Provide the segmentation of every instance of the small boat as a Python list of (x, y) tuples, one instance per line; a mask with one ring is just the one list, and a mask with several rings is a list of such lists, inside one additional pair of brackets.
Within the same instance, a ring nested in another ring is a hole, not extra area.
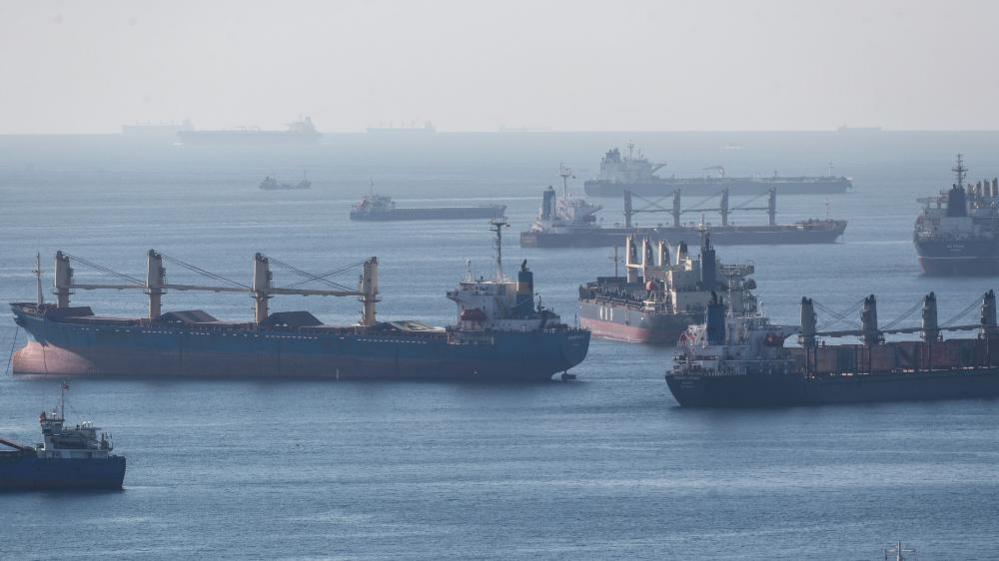
[(44, 441), (33, 446), (0, 439), (0, 490), (40, 490), (121, 489), (126, 467), (125, 457), (112, 454), (113, 446), (110, 436), (87, 420), (73, 426), (66, 426), (64, 414), (65, 393), (70, 387), (63, 382), (59, 408), (41, 414), (39, 420)]

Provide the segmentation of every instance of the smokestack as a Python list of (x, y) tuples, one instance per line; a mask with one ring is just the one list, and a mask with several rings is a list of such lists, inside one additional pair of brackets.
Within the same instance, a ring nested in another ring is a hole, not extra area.
[(669, 267), (669, 250), (667, 242), (663, 240), (659, 240), (657, 247), (657, 266), (665, 270), (665, 269)]
[(817, 319), (812, 300), (803, 296), (801, 301), (800, 314), (800, 319), (801, 329), (799, 337), (799, 343), (804, 347), (809, 348), (813, 348), (816, 343)]
[(518, 276), (516, 302), (517, 313), (522, 316), (528, 316), (532, 312), (534, 296), (533, 287), (533, 273), (528, 269), (526, 258), (522, 263)]
[(862, 332), (865, 344), (869, 346), (875, 345), (882, 341), (882, 336), (878, 329), (878, 322), (875, 296), (872, 294), (865, 298), (861, 314)]
[(70, 265), (69, 257), (61, 251), (57, 251), (55, 258), (55, 273), (54, 280), (57, 299), (57, 307), (62, 308), (69, 307), (71, 294), (70, 290), (73, 283), (73, 270)]
[(268, 301), (271, 296), (269, 293), (271, 285), (272, 275), (269, 269), (269, 259), (260, 253), (255, 253), (254, 260), (252, 290), (255, 303), (255, 321), (258, 325), (262, 323), (269, 317), (268, 305)]
[(360, 287), (362, 306), (362, 319), (361, 324), (365, 326), (373, 326), (376, 322), (376, 304), (378, 300), (379, 287), (378, 261), (377, 257), (372, 257), (363, 264), (360, 283)]
[(930, 342), (939, 340), (939, 333), (937, 313), (937, 302), (934, 292), (931, 292), (924, 297), (922, 313), (922, 333), (924, 341)]
[(543, 193), (543, 201), (541, 211), (541, 218), (544, 220), (549, 220), (555, 217), (555, 212), (556, 192), (552, 186), (549, 186)]
[(643, 282), (648, 283), (651, 279), (651, 269), (653, 266), (653, 258), (652, 247), (648, 238), (643, 238), (642, 243), (642, 272)]
[(626, 239), (626, 259), (625, 263), (626, 267), (627, 283), (634, 283), (638, 282), (636, 268), (638, 259), (637, 258), (637, 249), (633, 236), (628, 236)]
[(724, 344), (726, 331), (725, 320), (726, 312), (723, 300), (712, 290), (711, 299), (707, 307), (706, 318), (706, 327), (708, 343), (712, 345), (720, 345)]
[(996, 308), (995, 292), (991, 289), (984, 294), (981, 310), (981, 327), (983, 336), (995, 334), (997, 317)]
[(700, 281), (703, 290), (715, 290), (718, 284), (717, 277), (717, 267), (715, 251), (711, 245), (709, 237), (706, 233), (702, 242), (700, 260)]
[(162, 256), (154, 250), (150, 249), (147, 254), (147, 268), (146, 293), (149, 298), (149, 319), (154, 320), (160, 317), (161, 313), (161, 302), (164, 292), (163, 287), (165, 276), (165, 270), (162, 265)]

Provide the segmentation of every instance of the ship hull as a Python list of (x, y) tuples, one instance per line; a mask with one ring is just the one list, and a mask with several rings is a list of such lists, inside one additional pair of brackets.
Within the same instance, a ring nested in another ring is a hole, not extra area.
[(0, 452), (0, 490), (6, 491), (17, 490), (110, 490), (121, 489), (126, 468), (125, 457), (113, 456), (106, 458), (40, 458), (32, 451)]
[[(554, 248), (585, 247), (609, 247), (620, 246), (624, 237), (633, 236), (647, 238), (652, 242), (663, 240), (673, 244), (684, 242), (690, 245), (699, 244), (704, 231), (697, 227), (658, 227), (654, 228), (597, 228), (555, 232), (533, 231), (522, 232), (520, 238), (521, 247)], [(710, 232), (712, 242), (717, 245), (784, 245), (834, 243), (845, 233), (846, 221), (830, 221), (808, 226), (803, 225), (767, 226), (743, 226), (711, 227), (706, 230)]]
[(580, 302), (580, 326), (590, 331), (595, 338), (630, 343), (637, 343), (661, 346), (675, 346), (680, 336), (691, 323), (695, 323), (703, 319), (703, 315), (671, 315), (647, 312), (641, 310), (606, 302), (584, 300)]
[(907, 401), (916, 401), (999, 397), (999, 367), (982, 368), (913, 373), (896, 373), (806, 377), (800, 374), (747, 375), (739, 376), (709, 375), (704, 376), (667, 374), (666, 380), (672, 394), (680, 405), (686, 407), (741, 408)]
[(485, 207), (446, 208), (430, 208), (396, 209), (384, 212), (351, 212), (350, 216), (351, 220), (366, 221), (396, 221), (419, 220), (449, 220), (501, 218), (504, 214), (507, 207), (500, 205)]
[(517, 381), (546, 381), (580, 363), (587, 353), (590, 336), (585, 330), (563, 329), (532, 332), (489, 331), (472, 334), (456, 334), (452, 332), (390, 333), (360, 329), (320, 331), (234, 327), (189, 327), (150, 323), (131, 325), (55, 321), (22, 312), (15, 308), (18, 323), (35, 339), (13, 356), (13, 373), (23, 375), (148, 377), (311, 378)]
[(585, 182), (584, 187), (585, 192), (588, 196), (621, 198), (626, 190), (640, 196), (668, 196), (678, 189), (685, 195), (704, 196), (715, 195), (722, 189), (729, 189), (731, 195), (753, 195), (764, 194), (776, 187), (778, 194), (826, 194), (845, 193), (853, 184), (848, 178), (778, 178), (774, 179), (736, 178), (680, 178), (628, 183), (605, 180), (590, 180)]
[(940, 276), (999, 276), (999, 243), (991, 239), (969, 239), (944, 241), (926, 240), (916, 240), (915, 245), (921, 268), (927, 275)]

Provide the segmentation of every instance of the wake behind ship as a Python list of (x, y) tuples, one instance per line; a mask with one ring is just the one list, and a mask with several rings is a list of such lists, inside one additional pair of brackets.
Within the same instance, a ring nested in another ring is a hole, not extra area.
[[(467, 278), (446, 296), (458, 305), (458, 322), (443, 329), (412, 321), (377, 321), (378, 261), (373, 257), (364, 263), (357, 289), (333, 283), (328, 291), (274, 286), (269, 263), (284, 264), (259, 254), (254, 257), (254, 278), (252, 287), (203, 287), (166, 283), (162, 254), (149, 250), (147, 282), (118, 286), (146, 291), (151, 309), (147, 318), (121, 318), (97, 316), (87, 306), (69, 306), (70, 291), (98, 287), (75, 282), (69, 256), (61, 252), (56, 255), (56, 304), (42, 303), (40, 273), (38, 303), (11, 303), (16, 322), (34, 338), (13, 356), (14, 373), (68, 376), (150, 376), (384, 379), (546, 381), (580, 363), (587, 354), (590, 332), (563, 324), (558, 315), (534, 302), (533, 275), (524, 262), (514, 281), (505, 276), (498, 256), (496, 277), (492, 280)], [(166, 290), (205, 290), (249, 293), (256, 302), (255, 322), (223, 322), (200, 310), (161, 312), (161, 299)], [(349, 326), (328, 326), (306, 311), (268, 313), (268, 300), (275, 295), (357, 296), (363, 305), (360, 324)], [(305, 274), (307, 280), (328, 281), (328, 275)], [(494, 224), (498, 238), (504, 222)]]

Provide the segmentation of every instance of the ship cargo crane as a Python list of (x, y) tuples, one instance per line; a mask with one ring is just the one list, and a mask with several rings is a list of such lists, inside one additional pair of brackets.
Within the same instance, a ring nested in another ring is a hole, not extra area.
[[(734, 211), (767, 211), (769, 225), (776, 226), (776, 188), (770, 188), (768, 192), (757, 195), (746, 201), (734, 206), (730, 206), (729, 197), (729, 191), (726, 187), (716, 194), (704, 199), (691, 208), (683, 209), (681, 201), (681, 190), (675, 190), (672, 195), (672, 206), (668, 207), (660, 204), (663, 199), (652, 200), (636, 195), (629, 190), (624, 190), (624, 203), (625, 227), (631, 228), (633, 215), (640, 213), (670, 213), (673, 218), (673, 226), (677, 227), (681, 226), (681, 218), (682, 214), (698, 212), (718, 212), (721, 216), (723, 226), (729, 226), (729, 214)], [(768, 197), (768, 206), (748, 206), (764, 196)], [(646, 207), (635, 210), (633, 202), (634, 197), (647, 203)], [(719, 203), (717, 207), (708, 207), (702, 206), (715, 197), (719, 197)]]
[[(162, 297), (167, 290), (239, 293), (249, 293), (255, 300), (255, 323), (260, 324), (269, 317), (268, 300), (277, 295), (321, 296), (340, 297), (358, 296), (362, 304), (361, 325), (369, 326), (376, 324), (376, 304), (378, 300), (378, 257), (371, 257), (360, 264), (361, 276), (356, 289), (332, 281), (328, 278), (342, 273), (357, 265), (343, 268), (319, 275), (314, 275), (259, 253), (254, 256), (252, 285), (243, 284), (150, 249), (147, 254), (147, 274), (145, 280), (121, 273), (93, 262), (58, 251), (55, 258), (55, 292), (58, 308), (69, 308), (71, 291), (106, 289), (127, 290), (132, 289), (143, 290), (149, 298), (149, 320), (157, 320), (162, 314)], [(226, 284), (213, 286), (170, 283), (166, 281), (166, 270), (163, 264), (164, 259), (201, 275)], [(102, 272), (110, 274), (122, 280), (123, 284), (96, 284), (75, 282), (71, 259)], [(306, 280), (286, 287), (273, 286), (270, 266), (272, 262), (306, 278)], [(295, 287), (309, 281), (323, 282), (333, 289), (321, 290)], [(36, 273), (41, 284), (40, 266)], [(43, 302), (39, 294), (39, 306)]]

